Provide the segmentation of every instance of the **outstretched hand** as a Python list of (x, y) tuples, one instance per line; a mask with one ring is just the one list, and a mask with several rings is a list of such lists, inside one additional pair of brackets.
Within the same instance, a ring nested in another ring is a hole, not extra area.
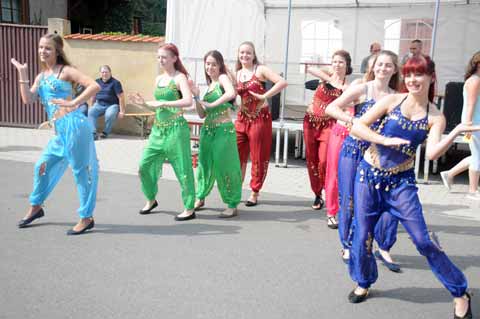
[(401, 145), (410, 144), (410, 141), (401, 138), (395, 137), (389, 137), (385, 138), (382, 144), (385, 146), (399, 146)]
[(264, 95), (260, 94), (250, 91), (248, 92), (254, 97), (259, 100), (266, 100), (266, 97)]
[(199, 102), (202, 106), (205, 110), (206, 109), (212, 107), (211, 105), (212, 104), (203, 100), (200, 100)]
[(27, 68), (28, 68), (27, 63), (22, 64), (14, 58), (11, 58), (11, 63), (15, 66), (19, 73), (20, 72), (26, 72)]
[(62, 108), (72, 108), (76, 107), (75, 103), (71, 100), (60, 99), (56, 98), (58, 99), (51, 99), (50, 102), (51, 103), (56, 105)]
[(130, 93), (128, 94), (128, 98), (131, 103), (138, 104), (145, 104), (145, 99), (140, 95), (141, 94), (137, 92), (135, 93)]
[(468, 132), (473, 132), (480, 131), (480, 125), (470, 125), (462, 123), (459, 123), (455, 128), (459, 133)]

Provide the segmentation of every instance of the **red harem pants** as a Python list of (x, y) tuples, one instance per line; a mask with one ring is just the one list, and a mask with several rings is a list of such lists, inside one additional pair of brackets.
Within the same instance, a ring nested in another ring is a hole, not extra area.
[(325, 185), (326, 201), (327, 216), (336, 216), (339, 210), (339, 202), (338, 179), (338, 164), (341, 147), (345, 139), (349, 133), (347, 127), (337, 123), (333, 127), (328, 144)]
[(272, 120), (269, 110), (265, 107), (260, 112), (257, 118), (251, 119), (240, 113), (239, 113), (235, 124), (240, 162), (242, 168), (246, 166), (250, 155), (252, 164), (251, 171), (251, 179), (250, 186), (253, 192), (259, 192), (265, 180), (268, 168), (271, 153), (272, 137)]
[(303, 125), (305, 145), (307, 166), (311, 187), (312, 190), (316, 196), (320, 196), (325, 184), (325, 175), (327, 156), (327, 148), (329, 139), (331, 132), (331, 123), (325, 123), (325, 125), (319, 125), (319, 123), (311, 122), (309, 114), (305, 114)]

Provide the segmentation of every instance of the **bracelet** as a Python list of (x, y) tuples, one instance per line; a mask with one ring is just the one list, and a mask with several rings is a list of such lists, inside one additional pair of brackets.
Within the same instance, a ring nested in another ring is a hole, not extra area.
[(199, 96), (193, 96), (193, 99), (198, 102), (200, 100)]
[(19, 80), (19, 83), (23, 84), (27, 84), (31, 81), (27, 80)]

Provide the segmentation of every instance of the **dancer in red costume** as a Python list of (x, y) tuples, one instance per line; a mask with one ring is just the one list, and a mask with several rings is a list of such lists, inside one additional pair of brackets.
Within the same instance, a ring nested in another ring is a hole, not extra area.
[[(267, 173), (271, 150), (272, 138), (272, 122), (271, 115), (268, 108), (267, 99), (275, 95), (288, 86), (287, 82), (280, 76), (264, 65), (260, 64), (256, 55), (253, 43), (247, 41), (242, 43), (239, 48), (236, 66), (237, 91), (241, 99), (241, 104), (235, 124), (237, 135), (237, 142), (240, 158), (242, 173), (242, 180), (245, 176), (246, 168), (249, 154), (252, 162), (250, 186), (252, 190), (250, 197), (246, 203), (246, 206), (256, 206), (259, 194)], [(275, 83), (270, 90), (266, 91), (264, 87), (264, 82), (268, 80)]]
[[(321, 82), (315, 92), (313, 100), (307, 109), (303, 124), (306, 149), (307, 166), (311, 187), (315, 195), (315, 199), (312, 208), (318, 210), (324, 206), (324, 201), (320, 195), (326, 183), (325, 179), (326, 175), (327, 157), (328, 144), (332, 130), (336, 122), (335, 120), (325, 114), (325, 107), (339, 97), (348, 85), (346, 82), (346, 76), (352, 72), (350, 54), (346, 51), (340, 50), (333, 53), (331, 67), (327, 70), (307, 68), (307, 72), (321, 79)], [(334, 215), (328, 216), (327, 225), (332, 228), (337, 228), (337, 222)], [(327, 200), (331, 197), (327, 195)]]

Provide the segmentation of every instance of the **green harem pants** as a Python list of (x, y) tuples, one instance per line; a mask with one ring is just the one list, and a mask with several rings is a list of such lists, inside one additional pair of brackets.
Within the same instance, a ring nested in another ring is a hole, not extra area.
[(190, 144), (190, 131), (186, 121), (182, 116), (175, 119), (162, 122), (155, 122), (152, 128), (148, 143), (143, 152), (139, 166), (139, 171), (142, 187), (142, 191), (148, 200), (154, 200), (158, 192), (158, 178), (161, 176), (163, 163), (167, 160), (171, 163), (181, 188), (183, 202), (185, 209), (190, 210), (194, 208), (195, 196), (195, 184), (192, 164)]
[(212, 124), (207, 124), (201, 127), (197, 177), (197, 198), (203, 200), (211, 191), (216, 180), (222, 200), (230, 208), (236, 208), (241, 199), (242, 183), (241, 169), (236, 139), (236, 131), (233, 123)]

